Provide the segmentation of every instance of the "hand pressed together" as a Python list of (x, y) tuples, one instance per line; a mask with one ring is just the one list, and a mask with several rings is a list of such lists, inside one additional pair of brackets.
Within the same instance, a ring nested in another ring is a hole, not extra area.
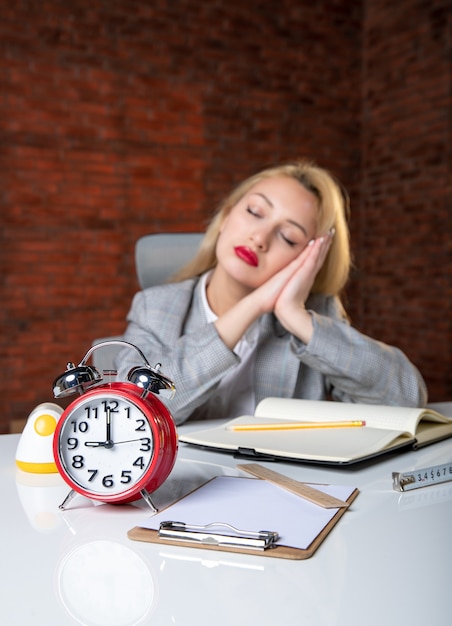
[(313, 241), (289, 267), (294, 266), (294, 270), (283, 286), (276, 300), (273, 311), (282, 325), (290, 332), (307, 344), (312, 334), (312, 320), (305, 308), (305, 303), (309, 295), (316, 277), (322, 267), (331, 244), (332, 235), (328, 234)]

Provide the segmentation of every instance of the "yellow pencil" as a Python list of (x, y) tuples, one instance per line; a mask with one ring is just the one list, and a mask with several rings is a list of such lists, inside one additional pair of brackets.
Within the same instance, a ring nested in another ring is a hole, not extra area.
[(366, 425), (366, 422), (362, 420), (354, 420), (352, 421), (341, 421), (319, 422), (288, 422), (259, 424), (240, 424), (232, 425), (228, 428), (235, 431), (264, 431), (287, 430), (310, 429), (339, 428), (362, 427)]

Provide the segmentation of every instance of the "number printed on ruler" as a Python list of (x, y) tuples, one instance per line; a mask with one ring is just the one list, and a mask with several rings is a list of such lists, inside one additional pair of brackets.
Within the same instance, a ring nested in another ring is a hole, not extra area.
[(415, 470), (407, 472), (395, 472), (392, 474), (393, 480), (393, 486), (395, 490), (402, 491), (406, 491), (436, 484), (452, 481), (452, 462), (444, 464)]

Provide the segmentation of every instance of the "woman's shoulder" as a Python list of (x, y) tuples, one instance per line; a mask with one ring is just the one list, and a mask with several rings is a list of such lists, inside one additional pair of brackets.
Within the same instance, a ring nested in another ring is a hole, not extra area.
[(166, 283), (162, 285), (155, 285), (152, 287), (148, 287), (137, 293), (134, 299), (140, 302), (146, 306), (151, 304), (155, 305), (157, 303), (159, 304), (159, 308), (164, 308), (168, 302), (176, 302), (181, 303), (188, 299), (191, 299), (198, 280), (197, 278), (190, 278), (177, 283)]
[(167, 313), (169, 310), (183, 312), (190, 306), (198, 279), (194, 278), (175, 283), (170, 283), (149, 287), (135, 294), (132, 304), (130, 317), (136, 316), (148, 320), (163, 313)]
[(342, 318), (346, 318), (346, 314), (340, 298), (334, 295), (328, 295), (320, 293), (315, 293), (310, 295), (306, 303), (306, 309), (310, 310), (322, 315), (332, 316)]
[(165, 298), (169, 299), (175, 297), (175, 295), (190, 294), (192, 293), (199, 279), (197, 278), (191, 278), (179, 282), (169, 283), (149, 287), (140, 292), (145, 299)]

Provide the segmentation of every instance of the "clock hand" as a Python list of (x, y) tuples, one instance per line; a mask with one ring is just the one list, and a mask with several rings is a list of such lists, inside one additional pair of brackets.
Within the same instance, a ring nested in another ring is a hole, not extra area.
[(126, 443), (134, 442), (139, 441), (149, 441), (149, 437), (143, 437), (134, 439), (127, 440), (111, 442), (115, 445)]
[(106, 409), (106, 436), (105, 447), (110, 448), (114, 445), (114, 444), (111, 438), (111, 410), (109, 406), (107, 406)]
[(119, 441), (107, 441), (103, 442), (93, 441), (88, 441), (83, 444), (87, 447), (103, 447), (110, 448), (116, 445), (133, 442), (140, 441), (149, 441), (149, 437), (141, 437), (141, 438)]

